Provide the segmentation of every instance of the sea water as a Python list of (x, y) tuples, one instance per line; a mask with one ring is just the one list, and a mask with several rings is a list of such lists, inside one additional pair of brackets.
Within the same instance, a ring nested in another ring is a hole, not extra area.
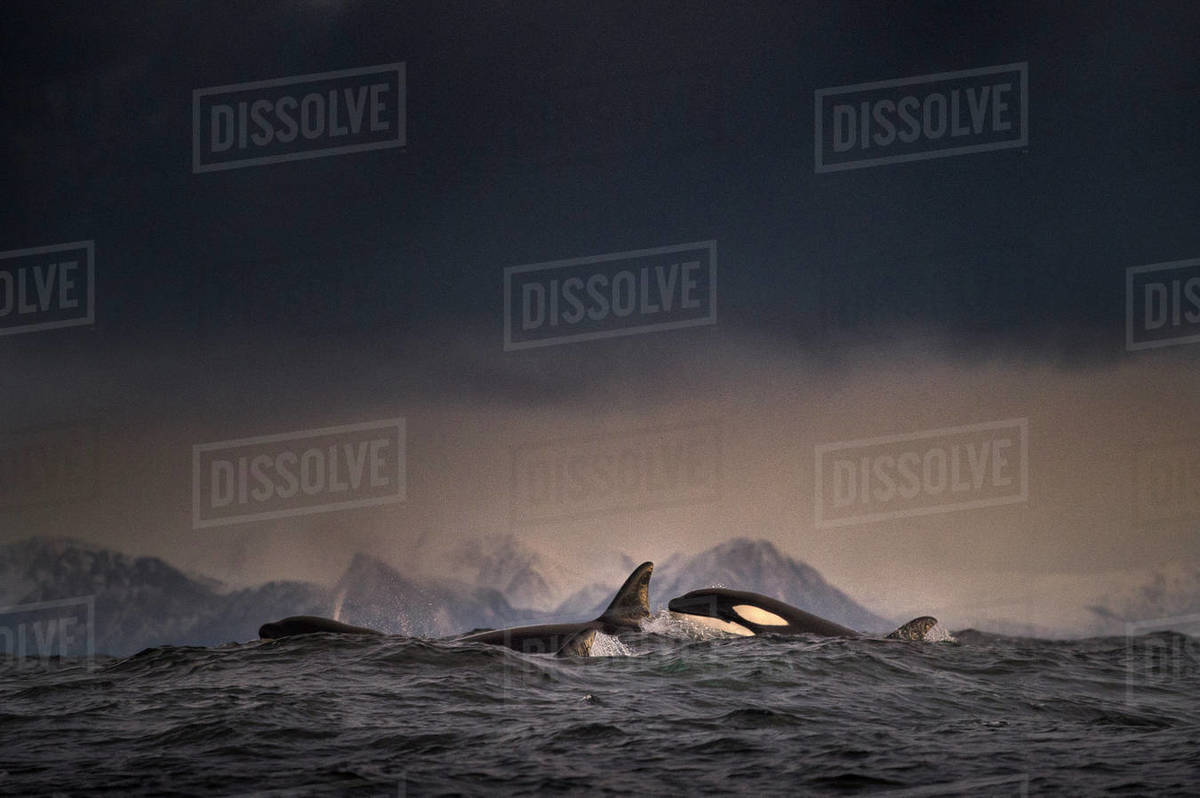
[(8, 661), (0, 672), (0, 793), (5, 795), (394, 796), (453, 794), (587, 794), (688, 795), (729, 793), (807, 795), (1200, 795), (1200, 696), (1195, 639), (1167, 632), (1139, 637), (1057, 641), (1004, 638), (968, 632), (937, 642), (704, 635), (658, 618), (642, 633), (617, 639), (598, 636), (593, 657), (559, 659), (477, 644), (395, 637), (371, 638), (323, 635), (204, 648), (162, 647), (121, 659)]

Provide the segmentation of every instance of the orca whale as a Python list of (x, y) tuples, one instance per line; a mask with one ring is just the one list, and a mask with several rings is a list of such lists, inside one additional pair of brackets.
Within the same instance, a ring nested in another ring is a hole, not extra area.
[(597, 631), (612, 635), (621, 631), (639, 629), (642, 621), (649, 617), (649, 583), (653, 568), (653, 562), (645, 562), (637, 567), (625, 581), (604, 613), (590, 622), (537, 625), (479, 632), (456, 638), (461, 642), (476, 642), (505, 646), (524, 653), (553, 653), (559, 656), (589, 656)]
[[(559, 656), (589, 656), (597, 631), (612, 635), (623, 630), (637, 630), (643, 619), (649, 617), (649, 583), (653, 568), (653, 562), (645, 562), (636, 568), (625, 581), (604, 613), (596, 619), (589, 622), (539, 625), (496, 630), (481, 630), (459, 637), (457, 641), (501, 645), (527, 653), (553, 653)], [(378, 631), (315, 616), (295, 616), (265, 624), (259, 630), (259, 638), (272, 639), (322, 632), (367, 635), (383, 635)]]
[[(855, 638), (863, 636), (856, 631), (804, 611), (773, 598), (756, 593), (714, 587), (696, 590), (669, 600), (668, 609), (704, 625), (740, 635), (779, 634), (783, 635), (812, 634), (825, 636)], [(921, 616), (910, 621), (886, 636), (886, 639), (923, 640), (938, 620), (930, 616)]]
[(279, 621), (263, 624), (259, 630), (259, 638), (264, 639), (275, 639), (299, 635), (327, 632), (332, 633), (370, 635), (382, 635), (381, 632), (368, 628), (355, 626), (328, 619), (312, 616), (292, 616)]

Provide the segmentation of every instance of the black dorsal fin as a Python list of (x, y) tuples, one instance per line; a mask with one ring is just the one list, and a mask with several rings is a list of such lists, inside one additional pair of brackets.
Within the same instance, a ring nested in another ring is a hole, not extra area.
[(889, 639), (923, 641), (930, 630), (938, 623), (937, 619), (931, 616), (921, 616), (908, 622), (885, 637)]
[(649, 583), (653, 568), (653, 562), (645, 562), (637, 567), (630, 575), (618, 591), (609, 606), (598, 620), (612, 624), (630, 626), (637, 626), (641, 620), (649, 616)]

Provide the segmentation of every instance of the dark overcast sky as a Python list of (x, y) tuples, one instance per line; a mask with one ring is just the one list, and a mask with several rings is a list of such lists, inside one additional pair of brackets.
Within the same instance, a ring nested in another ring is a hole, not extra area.
[[(5, 201), (0, 227), (5, 249), (89, 238), (97, 240), (99, 298), (95, 341), (157, 339), (230, 324), (273, 325), (301, 334), (387, 327), (398, 333), (442, 320), (498, 327), (500, 274), (507, 265), (708, 239), (720, 243), (720, 322), (790, 337), (801, 347), (819, 348), (820, 307), (848, 299), (839, 282), (876, 297), (872, 326), (912, 319), (985, 346), (1010, 337), (1032, 352), (1107, 355), (1120, 348), (1124, 267), (1192, 256), (1200, 247), (1195, 221), (1200, 207), (1197, 11), (1191, 3), (780, 3), (716, 4), (602, 3), (586, 11), (562, 3), (309, 3), (5, 4)], [(198, 175), (190, 173), (191, 92), (195, 88), (404, 60), (408, 66), (408, 148)], [(812, 95), (822, 87), (1016, 62), (1029, 62), (1030, 142), (1027, 148), (829, 174), (814, 174)], [(312, 308), (312, 294), (354, 297)], [(972, 298), (975, 281), (986, 281), (987, 303)]]

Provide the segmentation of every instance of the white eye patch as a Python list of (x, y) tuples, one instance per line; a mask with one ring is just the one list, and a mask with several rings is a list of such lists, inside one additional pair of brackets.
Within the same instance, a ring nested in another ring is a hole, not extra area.
[(752, 605), (733, 605), (732, 610), (747, 621), (754, 624), (762, 626), (786, 626), (790, 623), (780, 616), (776, 614)]

